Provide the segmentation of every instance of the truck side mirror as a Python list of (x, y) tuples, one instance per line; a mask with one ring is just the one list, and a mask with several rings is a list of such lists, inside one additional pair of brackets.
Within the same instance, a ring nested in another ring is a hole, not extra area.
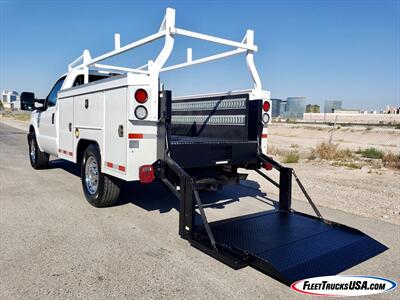
[(34, 103), (35, 99), (35, 94), (32, 92), (22, 92), (20, 96), (20, 109), (22, 110), (26, 110), (31, 111), (35, 109)]

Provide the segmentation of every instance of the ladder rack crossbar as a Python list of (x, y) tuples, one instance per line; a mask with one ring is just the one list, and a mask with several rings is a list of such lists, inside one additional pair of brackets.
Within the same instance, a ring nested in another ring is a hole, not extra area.
[(244, 52), (246, 52), (246, 50), (242, 49), (235, 49), (237, 50), (228, 51), (198, 59), (187, 62), (174, 65), (165, 67), (160, 70), (160, 72), (168, 71), (176, 69), (182, 68), (207, 62), (220, 59), (223, 58), (240, 54)]
[[(84, 50), (83, 54), (68, 65), (68, 71), (80, 70), (84, 70), (85, 74), (85, 83), (87, 83), (89, 69), (108, 70), (152, 76), (158, 78), (160, 72), (168, 71), (208, 62), (224, 58), (243, 53), (246, 53), (246, 60), (248, 68), (254, 83), (254, 89), (261, 93), (261, 81), (253, 60), (253, 54), (257, 51), (257, 47), (254, 43), (254, 32), (251, 30), (247, 30), (246, 34), (241, 42), (234, 41), (222, 38), (191, 31), (175, 27), (175, 10), (171, 8), (167, 8), (165, 16), (158, 32), (134, 42), (121, 46), (120, 36), (117, 32), (114, 36), (114, 50), (101, 55), (97, 57), (92, 58), (88, 50)], [(164, 67), (165, 63), (168, 59), (173, 50), (175, 38), (177, 35), (184, 36), (233, 47), (236, 49), (196, 59), (192, 59), (192, 48), (188, 49), (187, 61), (182, 63), (177, 64)], [(99, 62), (147, 44), (162, 38), (165, 39), (164, 45), (157, 57), (154, 61), (150, 60), (144, 65), (137, 68), (124, 67), (101, 64)]]

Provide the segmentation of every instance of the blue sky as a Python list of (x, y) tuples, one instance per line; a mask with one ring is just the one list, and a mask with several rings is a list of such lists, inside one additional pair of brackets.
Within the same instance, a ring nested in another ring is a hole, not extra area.
[[(0, 40), (1, 44), (0, 63), (0, 90), (7, 88), (20, 92), (26, 90), (33, 91), (40, 97), (45, 97), (56, 79), (67, 70), (67, 65), (88, 48), (93, 57), (113, 49), (113, 33), (120, 32), (122, 44), (133, 41), (157, 31), (167, 6), (176, 8), (176, 22), (178, 27), (241, 41), (247, 28), (255, 30), (255, 41), (259, 48), (255, 60), (265, 89), (270, 90), (273, 98), (285, 98), (289, 96), (307, 96), (307, 103), (321, 104), (328, 99), (342, 99), (345, 108), (376, 109), (384, 108), (387, 104), (400, 105), (400, 0), (359, 1), (149, 1), (9, 1), (0, 0)], [(177, 95), (200, 92), (231, 90), (252, 87), (244, 56), (239, 56), (220, 61), (166, 73), (161, 78), (167, 88)], [(174, 52), (167, 64), (184, 61), (187, 47), (193, 47), (193, 59), (219, 52), (229, 48), (180, 37), (176, 42)], [(157, 43), (140, 50), (132, 51), (117, 59), (111, 59), (110, 62), (126, 66), (139, 66), (155, 56), (163, 44)]]

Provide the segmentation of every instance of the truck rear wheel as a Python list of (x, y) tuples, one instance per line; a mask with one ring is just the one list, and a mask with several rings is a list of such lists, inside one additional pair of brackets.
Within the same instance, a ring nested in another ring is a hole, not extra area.
[(101, 172), (101, 160), (99, 147), (93, 144), (88, 146), (84, 153), (82, 166), (81, 169), (81, 177), (84, 194), (88, 202), (95, 207), (105, 207), (114, 205), (117, 201), (120, 191), (120, 184), (119, 179), (107, 175)]
[(40, 150), (37, 143), (35, 132), (34, 131), (29, 134), (28, 138), (29, 148), (29, 155), (31, 166), (35, 169), (40, 169), (44, 168), (48, 165), (49, 159), (49, 154), (46, 153), (41, 151)]

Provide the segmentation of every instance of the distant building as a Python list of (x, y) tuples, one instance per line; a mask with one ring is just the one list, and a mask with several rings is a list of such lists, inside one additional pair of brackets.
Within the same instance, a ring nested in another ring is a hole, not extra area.
[(282, 99), (271, 99), (272, 105), (272, 117), (279, 117), (280, 115), (280, 110), (281, 106), (280, 106), (282, 102)]
[[(357, 109), (334, 109), (333, 113), (338, 114), (360, 114), (361, 112), (361, 110)], [(368, 113), (367, 111), (366, 113)]]
[(305, 113), (303, 119), (303, 120), (307, 122), (322, 123), (332, 123), (336, 122), (340, 124), (389, 124), (393, 125), (398, 124), (400, 125), (400, 114), (389, 114), (359, 113), (350, 113), (346, 111), (346, 113)]
[(286, 104), (286, 110), (285, 117), (288, 118), (303, 118), (303, 114), (304, 114), (306, 109), (305, 100), (306, 102), (306, 97), (287, 97)]
[(286, 100), (282, 100), (280, 103), (279, 108), (279, 116), (284, 117), (286, 117), (287, 105), (287, 104)]
[(19, 94), (15, 91), (9, 90), (4, 90), (1, 94), (1, 100), (3, 104), (3, 107), (7, 109), (19, 109), (20, 107), (20, 98)]
[(309, 104), (307, 105), (306, 106), (306, 113), (320, 113), (320, 106), (315, 104), (316, 105)]
[(326, 100), (324, 106), (324, 113), (333, 113), (335, 109), (336, 110), (341, 110), (342, 108), (342, 101), (338, 100)]

